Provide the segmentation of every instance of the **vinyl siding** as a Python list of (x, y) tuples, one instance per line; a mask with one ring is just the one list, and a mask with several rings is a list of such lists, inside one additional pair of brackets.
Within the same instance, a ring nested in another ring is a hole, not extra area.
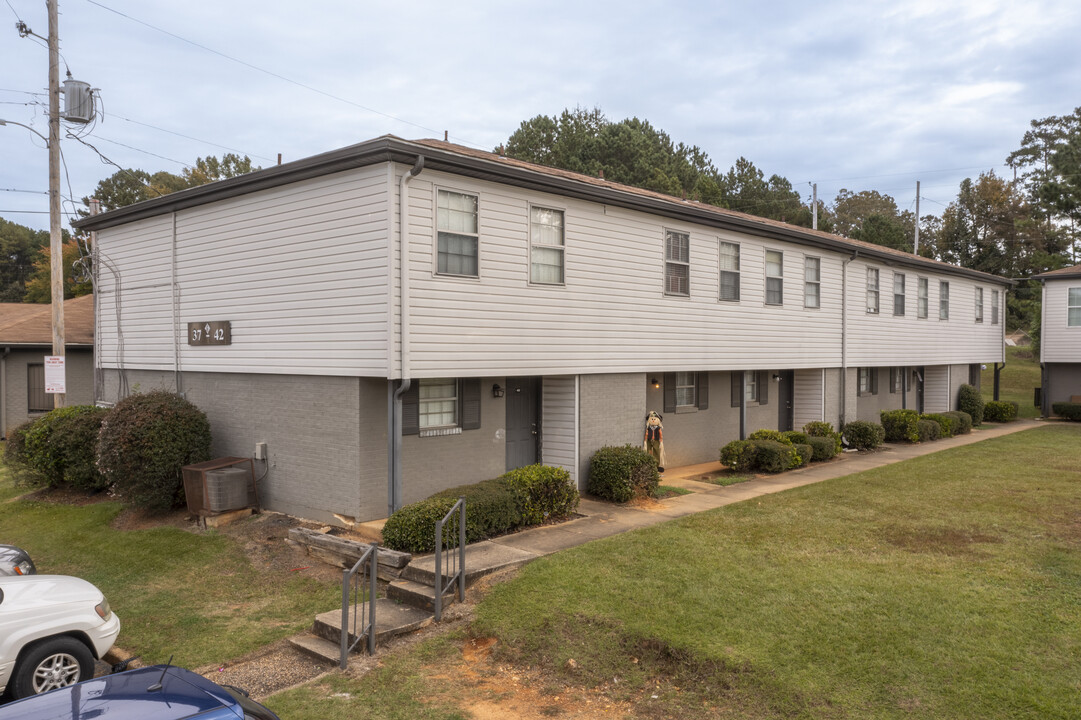
[(927, 366), (924, 370), (924, 408), (926, 413), (940, 413), (952, 410), (951, 395), (951, 367), (943, 365), (937, 366)]
[[(322, 177), (176, 212), (176, 277), (178, 285), (179, 317), (173, 314), (173, 214), (101, 231), (97, 237), (102, 254), (120, 271), (124, 367), (147, 369), (175, 369), (174, 321), (179, 320), (181, 368), (186, 371), (242, 372), (335, 375), (385, 375), (387, 323), (387, 167), (382, 165)], [(105, 368), (118, 363), (115, 312), (115, 281), (106, 267), (101, 271), (102, 361)], [(231, 322), (231, 346), (188, 346), (186, 339), (187, 322), (225, 319)]]
[(570, 473), (572, 484), (578, 487), (577, 436), (577, 385), (575, 376), (549, 376), (542, 379), (542, 437), (541, 462), (546, 465), (562, 467)]
[(1081, 362), (1081, 327), (1071, 327), (1067, 326), (1068, 288), (1081, 288), (1081, 278), (1067, 280), (1047, 280), (1044, 285), (1042, 306), (1043, 318), (1041, 326), (1041, 360), (1046, 363), (1072, 363)]
[(793, 428), (800, 431), (808, 422), (824, 420), (824, 371), (819, 369), (795, 370), (794, 377), (793, 400)]

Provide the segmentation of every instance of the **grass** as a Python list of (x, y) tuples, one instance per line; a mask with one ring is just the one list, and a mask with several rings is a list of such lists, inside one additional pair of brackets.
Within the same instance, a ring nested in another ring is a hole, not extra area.
[(109, 502), (78, 506), (37, 502), (25, 499), (3, 502), (26, 491), (15, 487), (8, 470), (0, 468), (0, 523), (4, 542), (20, 545), (30, 553), (41, 573), (77, 575), (100, 587), (123, 624), (117, 646), (142, 655), (146, 662), (163, 662), (174, 654), (176, 664), (193, 667), (231, 660), (310, 626), (314, 615), (340, 605), (340, 587), (296, 576), (278, 577), (254, 567), (234, 539), (214, 533), (195, 534), (168, 527), (146, 530), (118, 531), (109, 525), (123, 508), (119, 503)]
[(741, 503), (559, 553), (527, 566), (516, 581), (498, 586), (479, 608), (475, 633), (497, 636), (507, 660), (550, 668), (570, 682), (592, 685), (613, 696), (633, 701), (656, 717), (820, 718), (1077, 718), (1081, 701), (1081, 487), (1081, 427), (1057, 426), (1040, 428)]
[[(1027, 347), (1012, 347), (1006, 346), (1006, 365), (1000, 373), (1000, 400), (1018, 402), (1020, 418), (1035, 418), (1040, 416), (1040, 409), (1033, 404), (1034, 388), (1042, 386), (1040, 362)], [(981, 390), (985, 401), (993, 400), (994, 375), (992, 363), (981, 374)]]
[(718, 474), (708, 474), (695, 479), (699, 481), (709, 483), (720, 486), (728, 486), (748, 481), (756, 477), (752, 474), (742, 474), (736, 473), (730, 470), (726, 470)]
[(666, 485), (658, 485), (654, 498), (657, 499), (662, 499), (690, 494), (693, 492), (685, 488)]

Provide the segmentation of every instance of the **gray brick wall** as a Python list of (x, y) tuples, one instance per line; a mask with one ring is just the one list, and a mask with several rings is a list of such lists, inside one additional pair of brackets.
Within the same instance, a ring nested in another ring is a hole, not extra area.
[(641, 444), (643, 435), (646, 406), (646, 385), (649, 379), (642, 373), (582, 375), (580, 379), (579, 427), (580, 477), (588, 478), (589, 462), (595, 451), (606, 445)]
[(839, 428), (840, 421), (841, 393), (841, 370), (838, 368), (828, 368), (825, 372), (825, 381), (824, 396), (825, 402), (824, 417), (825, 421), (829, 422), (833, 425), (835, 429)]
[(966, 364), (950, 366), (950, 410), (959, 410), (959, 390), (961, 386), (969, 383), (970, 365)]
[[(4, 360), (6, 386), (3, 390), (4, 394), (4, 416), (1, 423), (5, 438), (8, 430), (17, 426), (31, 418), (28, 412), (27, 376), (27, 365), (43, 363), (44, 356), (51, 353), (51, 349), (42, 347), (34, 350), (12, 350)], [(89, 349), (83, 350), (69, 349), (65, 356), (65, 367), (68, 390), (65, 400), (65, 405), (81, 405), (93, 403), (93, 354)], [(42, 413), (35, 413), (32, 417), (39, 417)]]

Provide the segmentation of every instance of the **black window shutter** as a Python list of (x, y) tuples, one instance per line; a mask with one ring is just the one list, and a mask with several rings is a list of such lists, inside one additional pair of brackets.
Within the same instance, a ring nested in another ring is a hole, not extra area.
[(898, 383), (899, 373), (897, 368), (890, 368), (890, 394), (897, 393), (899, 390)]
[(697, 386), (696, 392), (697, 400), (697, 405), (698, 409), (703, 410), (708, 409), (709, 393), (709, 389), (708, 372), (696, 372)]
[(417, 379), (413, 379), (409, 389), (402, 396), (402, 435), (414, 435), (419, 434), (419, 387), (420, 381)]
[(757, 375), (759, 390), (759, 405), (768, 405), (770, 373), (767, 371), (759, 371)]
[(743, 390), (742, 385), (743, 371), (731, 371), (731, 407), (740, 407)]
[(460, 400), (461, 404), (460, 417), (460, 425), (463, 430), (479, 429), (481, 425), (481, 401), (480, 392), (481, 384), (479, 378), (468, 378), (459, 380)]
[(879, 374), (880, 368), (871, 368), (871, 392), (874, 396), (878, 394), (878, 388)]
[(676, 404), (676, 373), (663, 373), (663, 387), (664, 407), (663, 412), (668, 413), (675, 412)]

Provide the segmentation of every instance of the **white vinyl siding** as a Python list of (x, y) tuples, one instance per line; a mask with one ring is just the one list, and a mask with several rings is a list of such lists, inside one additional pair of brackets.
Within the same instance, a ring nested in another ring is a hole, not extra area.
[(719, 299), (727, 301), (740, 301), (740, 245), (735, 243), (720, 241), (719, 246), (719, 274), (720, 280)]
[(805, 257), (804, 306), (808, 308), (816, 308), (820, 307), (821, 301), (821, 262), (820, 258), (814, 257)]
[(897, 316), (901, 316), (905, 315), (906, 294), (905, 289), (905, 275), (901, 273), (894, 273), (893, 278), (893, 315)]
[(530, 255), (530, 278), (532, 283), (561, 285), (564, 281), (564, 247), (565, 243), (564, 224), (564, 212), (535, 206), (530, 208), (530, 240), (531, 244)]
[(576, 376), (546, 376), (542, 379), (541, 408), (542, 427), (541, 436), (541, 462), (546, 465), (564, 468), (570, 473), (572, 484), (578, 487), (577, 452), (578, 424), (577, 391)]
[(982, 323), (984, 318), (983, 311), (983, 288), (976, 287), (974, 295), (974, 301), (975, 323)]
[(951, 403), (950, 368), (947, 364), (937, 366), (928, 366), (924, 368), (924, 408), (926, 413), (940, 413), (952, 410)]
[(824, 371), (820, 369), (795, 370), (793, 381), (793, 427), (797, 430), (802, 429), (808, 422), (824, 420)]
[(999, 324), (999, 315), (1000, 295), (998, 290), (992, 290), (991, 295), (992, 309), (991, 307), (992, 322), (993, 326)]
[(866, 312), (872, 314), (878, 314), (880, 307), (879, 272), (878, 268), (868, 268), (866, 272)]
[(766, 304), (773, 305), (783, 305), (783, 252), (768, 249), (765, 254), (765, 268)]
[(670, 295), (685, 296), (689, 295), (690, 275), (690, 237), (688, 233), (666, 230), (665, 235), (665, 274), (664, 293)]
[(479, 272), (479, 235), (477, 222), (478, 206), (478, 196), (444, 190), (438, 190), (437, 207), (437, 272), (450, 275), (477, 276)]
[(929, 302), (929, 283), (928, 278), (922, 277), (918, 277), (918, 302), (917, 317), (923, 319), (928, 318)]
[(939, 320), (949, 320), (950, 288), (950, 282), (940, 281), (939, 286)]
[(1061, 280), (1049, 279), (1044, 281), (1042, 301), (1041, 344), (1041, 360), (1046, 363), (1078, 363), (1081, 358), (1081, 280), (1075, 278)]

